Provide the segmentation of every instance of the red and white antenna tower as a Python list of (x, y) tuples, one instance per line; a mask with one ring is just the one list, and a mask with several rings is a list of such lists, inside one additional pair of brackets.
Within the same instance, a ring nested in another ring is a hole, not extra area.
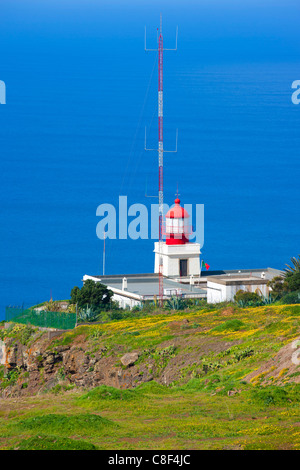
[(146, 26), (145, 29), (145, 51), (158, 51), (158, 149), (146, 149), (146, 128), (145, 131), (145, 150), (158, 150), (158, 163), (159, 167), (158, 178), (158, 190), (159, 212), (159, 304), (161, 308), (163, 305), (163, 269), (162, 246), (163, 241), (162, 237), (163, 217), (163, 156), (164, 152), (177, 152), (177, 133), (176, 136), (176, 150), (172, 151), (165, 151), (163, 145), (163, 51), (177, 51), (178, 26), (176, 30), (176, 47), (173, 49), (164, 49), (163, 46), (162, 23), (162, 15), (160, 15), (160, 27), (158, 39), (158, 49), (147, 49), (146, 44)]

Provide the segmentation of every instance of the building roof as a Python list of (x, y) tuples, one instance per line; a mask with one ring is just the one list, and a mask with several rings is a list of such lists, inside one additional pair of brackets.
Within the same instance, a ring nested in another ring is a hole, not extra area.
[[(242, 285), (265, 284), (275, 276), (279, 276), (283, 274), (283, 272), (279, 270), (271, 268), (260, 269), (256, 268), (251, 270), (236, 270), (216, 271), (206, 272), (203, 278), (207, 283), (212, 282), (224, 285)], [(202, 274), (201, 276), (201, 281), (202, 281)]]
[[(173, 296), (176, 291), (184, 297), (206, 297), (207, 282), (214, 282), (225, 285), (254, 284), (266, 284), (272, 277), (283, 275), (282, 271), (271, 268), (265, 268), (261, 269), (257, 268), (255, 269), (227, 270), (209, 271), (202, 271), (201, 276), (194, 276), (194, 285), (190, 285), (190, 277), (180, 279), (176, 278), (164, 277), (164, 295), (167, 297)], [(85, 275), (83, 280), (90, 279), (100, 282), (110, 288), (117, 294), (127, 297), (143, 300), (152, 299), (159, 294), (159, 289), (158, 274), (154, 273), (143, 273), (141, 274), (118, 274), (114, 275), (94, 276)], [(123, 280), (125, 277), (127, 281), (127, 288), (123, 291)]]
[[(125, 293), (138, 295), (147, 300), (159, 295), (159, 279), (158, 274), (126, 274), (116, 275), (94, 276), (84, 276), (84, 280), (88, 278), (97, 280), (108, 287)], [(206, 296), (206, 291), (204, 290), (189, 284), (184, 284), (168, 278), (164, 278), (164, 295), (169, 296), (174, 295), (175, 291), (184, 296), (197, 297)], [(127, 289), (122, 291), (123, 278), (125, 277), (127, 281)]]
[[(214, 283), (224, 285), (258, 285), (267, 284), (268, 280), (268, 279), (263, 278), (259, 277), (246, 277), (242, 275), (243, 276), (225, 277), (214, 277), (212, 276), (208, 278), (207, 282), (210, 283)], [(208, 287), (209, 289), (209, 284)]]
[(181, 206), (180, 205), (180, 200), (181, 199), (177, 198), (175, 200), (175, 206), (174, 206), (171, 208), (170, 209), (165, 216), (165, 218), (172, 218), (170, 219), (176, 218), (181, 219), (185, 218), (189, 218), (189, 215), (187, 211)]
[(270, 280), (274, 277), (283, 275), (283, 271), (276, 269), (267, 267), (269, 268), (242, 269), (238, 270), (220, 270), (202, 271), (200, 279), (203, 280), (207, 280), (213, 277), (218, 276), (219, 278), (232, 276), (237, 278), (238, 276), (251, 277), (249, 278), (256, 277), (261, 277), (263, 273), (266, 279)]

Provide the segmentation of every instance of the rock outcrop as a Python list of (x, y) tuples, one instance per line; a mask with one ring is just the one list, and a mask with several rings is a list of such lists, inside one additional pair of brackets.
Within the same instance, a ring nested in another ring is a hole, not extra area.
[(126, 353), (121, 359), (122, 364), (125, 366), (132, 366), (138, 360), (139, 356), (139, 354), (137, 353)]
[(270, 384), (282, 385), (285, 383), (287, 374), (290, 376), (294, 375), (294, 383), (300, 383), (299, 367), (300, 363), (300, 337), (282, 347), (277, 354), (268, 361), (267, 361), (258, 369), (244, 377), (244, 380), (254, 384), (259, 384), (263, 385)]
[[(85, 338), (78, 338), (69, 345), (57, 345), (57, 337), (49, 340), (47, 332), (38, 335), (36, 340), (31, 341), (30, 347), (10, 338), (6, 339), (1, 349), (2, 353), (2, 362), (5, 368), (5, 374), (9, 381), (2, 390), (2, 397), (25, 395), (32, 395), (50, 390), (59, 385), (64, 387), (73, 386), (89, 388), (104, 384), (120, 388), (131, 388), (153, 378), (146, 366), (137, 367), (134, 365), (139, 357), (138, 353), (128, 353), (119, 357), (114, 353), (109, 352), (106, 347), (95, 348), (93, 353), (89, 352), (89, 345)], [(15, 380), (8, 378), (13, 376)]]

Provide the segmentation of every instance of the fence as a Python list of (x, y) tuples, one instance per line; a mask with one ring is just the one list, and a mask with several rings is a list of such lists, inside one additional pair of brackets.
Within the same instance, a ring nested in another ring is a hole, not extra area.
[(6, 307), (5, 316), (6, 322), (12, 322), (48, 328), (65, 329), (73, 329), (76, 325), (76, 313), (62, 312), (55, 312), (39, 310), (29, 309), (24, 309), (21, 307)]

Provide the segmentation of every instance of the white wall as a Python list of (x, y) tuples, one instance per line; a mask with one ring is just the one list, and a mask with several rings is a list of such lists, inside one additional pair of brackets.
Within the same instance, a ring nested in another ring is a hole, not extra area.
[[(141, 298), (139, 295), (119, 289), (107, 285), (107, 288), (113, 292), (113, 295), (112, 300), (118, 302), (119, 306), (122, 308), (132, 308), (135, 306), (140, 306), (141, 304)], [(101, 282), (101, 280), (92, 276), (86, 275), (83, 276), (83, 281), (86, 281), (87, 279), (91, 279), (95, 281), (96, 282)]]
[(112, 300), (118, 302), (118, 303), (120, 307), (125, 309), (128, 308), (130, 309), (136, 306), (140, 306), (141, 304), (141, 302), (137, 300), (126, 297), (119, 294), (114, 293)]
[(216, 283), (209, 281), (207, 281), (207, 302), (210, 303), (218, 303), (222, 302), (226, 300), (226, 287), (227, 286)]
[(234, 300), (234, 297), (238, 290), (242, 290), (246, 292), (252, 292), (250, 293), (257, 292), (259, 296), (260, 295), (268, 296), (268, 286), (265, 284), (261, 284), (260, 285), (259, 280), (257, 284), (245, 285), (242, 284), (238, 285), (231, 285), (227, 286), (227, 290), (226, 297), (227, 295), (227, 300)]
[[(163, 269), (163, 276), (180, 276), (180, 259), (187, 259), (188, 263), (187, 270), (188, 268), (187, 276), (193, 275), (198, 277), (201, 273), (200, 264), (200, 244), (194, 243), (190, 243), (183, 245), (168, 245), (164, 242), (162, 245)], [(159, 243), (155, 241), (155, 246), (154, 250), (155, 254), (155, 263), (154, 272), (157, 273), (159, 272)]]
[(207, 303), (217, 303), (225, 301), (233, 301), (234, 297), (238, 290), (243, 290), (249, 292), (256, 292), (259, 288), (258, 294), (261, 295), (261, 292), (264, 296), (268, 296), (268, 288), (266, 284), (260, 284), (258, 279), (257, 284), (245, 285), (241, 284), (235, 285), (225, 285), (214, 282), (207, 280)]

